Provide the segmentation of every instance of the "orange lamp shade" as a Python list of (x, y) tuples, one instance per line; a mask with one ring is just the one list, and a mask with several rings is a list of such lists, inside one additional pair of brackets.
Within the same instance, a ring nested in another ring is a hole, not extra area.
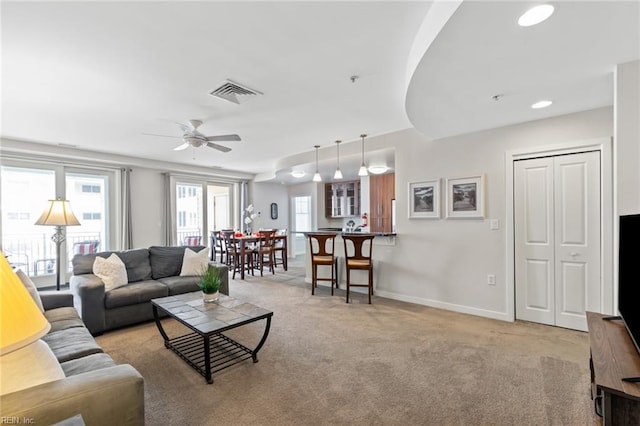
[(0, 356), (24, 347), (38, 340), (50, 330), (50, 325), (4, 256), (0, 254)]

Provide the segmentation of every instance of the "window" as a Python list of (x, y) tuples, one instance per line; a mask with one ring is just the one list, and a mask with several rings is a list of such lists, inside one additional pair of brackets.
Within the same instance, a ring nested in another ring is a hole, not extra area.
[(187, 236), (202, 236), (203, 232), (202, 228), (203, 222), (203, 211), (202, 184), (182, 183), (177, 183), (176, 190), (178, 196), (176, 208), (177, 214), (176, 228), (177, 234), (177, 243), (181, 244)]
[(83, 212), (82, 215), (83, 220), (99, 220), (102, 218), (102, 214), (98, 212), (99, 213)]
[(229, 229), (233, 226), (231, 213), (232, 207), (230, 200), (232, 196), (233, 184), (221, 184), (179, 181), (175, 183), (176, 203), (175, 207), (176, 215), (176, 244), (183, 244), (186, 237), (199, 236), (203, 244), (208, 244), (208, 233), (214, 230)]
[(75, 244), (79, 242), (92, 242), (93, 246), (100, 251), (109, 250), (112, 233), (116, 235), (116, 215), (111, 214), (116, 195), (113, 189), (116, 175), (113, 171), (96, 169), (79, 169), (57, 164), (39, 163), (31, 163), (19, 160), (5, 160), (0, 168), (0, 209), (2, 216), (0, 224), (3, 251), (9, 256), (9, 261), (14, 265), (23, 269), (34, 281), (40, 287), (52, 285), (51, 275), (55, 275), (56, 253), (56, 244), (50, 240), (56, 229), (52, 226), (40, 226), (34, 224), (48, 205), (48, 200), (58, 198), (68, 199), (73, 212), (80, 222), (80, 226), (71, 226), (64, 229), (66, 239), (61, 245), (60, 261), (62, 265), (67, 265), (63, 272), (69, 273)]
[(84, 185), (83, 183), (81, 190), (81, 192), (86, 193), (100, 193), (101, 191), (101, 187), (97, 185)]

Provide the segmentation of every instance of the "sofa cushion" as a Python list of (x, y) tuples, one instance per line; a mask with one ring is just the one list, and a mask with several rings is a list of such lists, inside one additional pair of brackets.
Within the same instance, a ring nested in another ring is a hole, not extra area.
[(60, 365), (66, 377), (93, 371), (98, 369), (111, 367), (117, 365), (107, 353), (96, 353), (80, 358), (61, 363)]
[(99, 256), (95, 258), (93, 269), (93, 273), (103, 281), (105, 288), (105, 292), (106, 292), (125, 285), (129, 282), (125, 265), (117, 254), (113, 253), (109, 257), (105, 259)]
[[(149, 249), (149, 256), (152, 273), (152, 278), (156, 279), (174, 276), (179, 276), (181, 271), (185, 248), (184, 246), (151, 246)], [(189, 247), (192, 251), (199, 252), (207, 247), (202, 246)]]
[(168, 287), (160, 282), (152, 280), (149, 280), (126, 285), (115, 289), (105, 293), (105, 308), (110, 309), (118, 307), (138, 304), (148, 302), (154, 298), (169, 296)]
[(49, 346), (60, 363), (79, 358), (96, 353), (100, 353), (104, 351), (97, 343), (86, 328), (82, 327), (76, 327), (54, 332), (50, 332), (42, 338)]
[(174, 295), (197, 291), (200, 291), (198, 284), (200, 277), (196, 276), (187, 276), (183, 277), (176, 276), (172, 277), (161, 278), (157, 281), (159, 281), (168, 287), (168, 295)]
[(41, 312), (44, 312), (44, 307), (36, 286), (33, 282), (28, 276), (22, 269), (15, 270), (16, 274), (31, 296)]
[(62, 307), (45, 311), (44, 315), (51, 325), (50, 333), (75, 327), (84, 327), (84, 323), (79, 316), (77, 310), (72, 307)]
[(74, 275), (90, 274), (93, 273), (93, 264), (97, 255), (103, 258), (108, 258), (111, 254), (116, 253), (124, 263), (127, 271), (128, 282), (136, 282), (151, 279), (151, 266), (149, 260), (149, 250), (145, 248), (122, 251), (113, 251), (101, 252), (96, 254), (78, 255), (74, 256), (72, 260), (73, 270)]

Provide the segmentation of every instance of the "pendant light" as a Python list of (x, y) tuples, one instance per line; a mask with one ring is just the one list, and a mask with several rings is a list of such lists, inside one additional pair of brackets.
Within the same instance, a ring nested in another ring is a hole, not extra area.
[(319, 145), (315, 145), (314, 147), (316, 151), (316, 170), (312, 180), (314, 181), (312, 182), (321, 182), (322, 180), (320, 173), (319, 175), (318, 166), (318, 150), (320, 146)]
[(335, 142), (337, 146), (337, 168), (334, 175), (334, 179), (338, 179), (338, 180), (343, 178), (342, 172), (341, 172), (339, 164), (339, 147), (341, 142), (342, 141), (338, 140)]
[(364, 157), (364, 140), (367, 135), (365, 134), (361, 134), (360, 136), (362, 139), (362, 163), (360, 168), (358, 172), (358, 176), (368, 176), (368, 173), (367, 168), (365, 164)]

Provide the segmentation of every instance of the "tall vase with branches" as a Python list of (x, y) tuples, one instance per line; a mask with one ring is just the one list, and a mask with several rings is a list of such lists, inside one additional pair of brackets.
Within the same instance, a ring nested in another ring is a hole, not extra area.
[(249, 204), (245, 210), (244, 213), (245, 234), (250, 234), (251, 232), (251, 224), (257, 216), (257, 214), (253, 205), (254, 204)]

